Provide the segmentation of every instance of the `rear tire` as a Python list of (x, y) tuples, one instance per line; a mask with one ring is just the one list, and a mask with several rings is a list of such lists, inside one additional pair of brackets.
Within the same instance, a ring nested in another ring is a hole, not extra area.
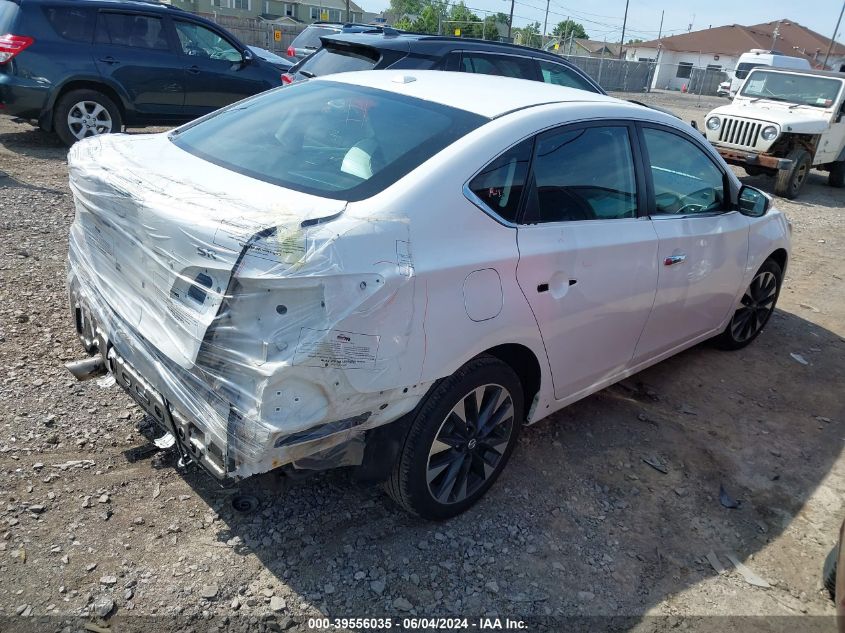
[(785, 157), (792, 161), (792, 166), (787, 170), (780, 170), (777, 172), (774, 190), (777, 195), (787, 199), (794, 199), (798, 195), (809, 175), (812, 165), (812, 160), (810, 154), (806, 151), (802, 149), (794, 149)]
[(750, 344), (762, 331), (770, 318), (778, 299), (783, 277), (783, 272), (779, 265), (772, 259), (768, 259), (763, 264), (754, 277), (745, 292), (738, 307), (724, 331), (713, 340), (714, 344), (721, 349), (730, 350), (738, 350)]
[(837, 188), (841, 188), (845, 187), (845, 161), (838, 161), (831, 164), (830, 167), (828, 181), (829, 186)]
[(61, 140), (68, 146), (84, 138), (101, 134), (121, 132), (123, 125), (120, 109), (111, 98), (96, 90), (89, 89), (71, 90), (62, 96), (57, 103), (54, 110), (54, 130)]
[(470, 361), (452, 375), (437, 383), (414, 414), (402, 449), (385, 487), (389, 495), (407, 511), (429, 520), (443, 520), (463, 512), (480, 499), (500, 475), (514, 448), (523, 422), (523, 394), (519, 378), (509, 366), (494, 357), (484, 355)]
[(837, 566), (837, 561), (839, 553), (839, 544), (830, 551), (825, 560), (823, 566), (823, 582), (824, 586), (829, 592), (831, 599), (835, 599), (835, 593)]

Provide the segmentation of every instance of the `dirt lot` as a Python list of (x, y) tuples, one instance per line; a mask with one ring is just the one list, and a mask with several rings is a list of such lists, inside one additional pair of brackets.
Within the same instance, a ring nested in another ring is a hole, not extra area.
[[(746, 350), (729, 354), (701, 345), (577, 404), (527, 430), (502, 478), (477, 508), (443, 525), (416, 521), (397, 509), (379, 489), (355, 486), (342, 471), (294, 481), (270, 474), (245, 481), (238, 491), (223, 490), (199, 471), (178, 472), (167, 453), (130, 462), (131, 450), (148, 442), (138, 429), (143, 415), (117, 387), (75, 382), (61, 365), (81, 355), (65, 303), (66, 237), (73, 213), (66, 177), (65, 150), (38, 130), (0, 117), (0, 494), (0, 630), (77, 631), (87, 619), (115, 630), (307, 630), (307, 617), (494, 615), (528, 619), (528, 630), (594, 630), (609, 624), (646, 631), (680, 628), (726, 630), (833, 630), (833, 607), (820, 586), (820, 568), (845, 513), (845, 396), (845, 191), (827, 188), (824, 174), (814, 173), (799, 202), (777, 201), (794, 223), (794, 251), (777, 311), (761, 338)], [(657, 94), (648, 99), (700, 122), (716, 100)], [(230, 503), (235, 492), (254, 495), (260, 504), (253, 513), (237, 513)], [(729, 553), (770, 584), (769, 588), (752, 585), (730, 564)], [(799, 616), (795, 619), (681, 620), (680, 616)], [(742, 503), (737, 510), (719, 505), (719, 485)], [(566, 619), (562, 616), (628, 616), (625, 620)], [(711, 551), (727, 571), (720, 575), (707, 559)], [(745, 180), (771, 192), (769, 179)], [(655, 458), (665, 466), (665, 474), (644, 463)]]

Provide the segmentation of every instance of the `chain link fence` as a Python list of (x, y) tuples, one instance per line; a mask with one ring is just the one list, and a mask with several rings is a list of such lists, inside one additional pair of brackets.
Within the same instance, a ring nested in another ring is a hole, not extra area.
[(248, 45), (260, 47), (278, 54), (284, 55), (288, 47), (296, 36), (304, 30), (307, 25), (303, 24), (283, 24), (271, 22), (260, 19), (216, 14), (200, 13), (204, 17), (210, 19), (236, 36), (239, 40)]

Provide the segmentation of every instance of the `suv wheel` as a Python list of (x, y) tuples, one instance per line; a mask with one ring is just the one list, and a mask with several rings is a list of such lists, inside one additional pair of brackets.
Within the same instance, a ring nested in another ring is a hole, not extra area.
[(845, 187), (845, 161), (838, 161), (831, 164), (830, 167), (828, 181), (829, 186), (839, 188)]
[(774, 310), (779, 295), (783, 274), (781, 267), (771, 259), (767, 259), (754, 277), (742, 297), (739, 306), (724, 331), (714, 339), (716, 346), (728, 350), (736, 350), (744, 347), (751, 343), (762, 331)]
[(802, 149), (794, 149), (785, 157), (792, 160), (792, 166), (787, 170), (781, 170), (777, 172), (775, 186), (774, 190), (777, 195), (788, 199), (792, 199), (796, 197), (800, 191), (809, 175), (812, 165), (812, 160), (810, 154), (806, 151)]
[(69, 146), (86, 137), (109, 133), (122, 131), (122, 120), (120, 111), (112, 99), (96, 90), (83, 89), (70, 91), (60, 98), (55, 109), (54, 122), (54, 128), (57, 134), (64, 143)]
[(523, 420), (523, 394), (519, 378), (508, 365), (491, 356), (481, 356), (466, 364), (451, 376), (439, 382), (428, 395), (413, 416), (404, 444), (386, 488), (391, 497), (408, 511), (427, 519), (441, 520), (457, 515), (470, 507), (490, 488), (503, 469), (514, 448)]

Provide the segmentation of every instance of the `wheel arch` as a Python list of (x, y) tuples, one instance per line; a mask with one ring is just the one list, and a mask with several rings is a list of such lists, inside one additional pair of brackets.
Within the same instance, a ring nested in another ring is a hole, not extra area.
[(785, 273), (788, 260), (788, 254), (785, 248), (778, 248), (773, 252), (769, 255), (767, 259), (771, 259), (777, 263), (781, 269), (781, 271)]
[(124, 122), (126, 121), (127, 109), (125, 101), (118, 91), (107, 83), (94, 79), (73, 79), (63, 84), (56, 90), (46, 109), (42, 114), (40, 122), (41, 127), (47, 131), (53, 131), (54, 127), (54, 115), (56, 105), (64, 95), (73, 90), (85, 89), (99, 91), (106, 95), (113, 101), (120, 111), (121, 116)]
[(520, 381), (523, 391), (523, 398), (526, 409), (524, 413), (527, 419), (533, 401), (540, 390), (542, 378), (541, 366), (538, 358), (531, 349), (523, 345), (515, 343), (507, 343), (490, 348), (481, 353), (495, 357), (513, 369)]

